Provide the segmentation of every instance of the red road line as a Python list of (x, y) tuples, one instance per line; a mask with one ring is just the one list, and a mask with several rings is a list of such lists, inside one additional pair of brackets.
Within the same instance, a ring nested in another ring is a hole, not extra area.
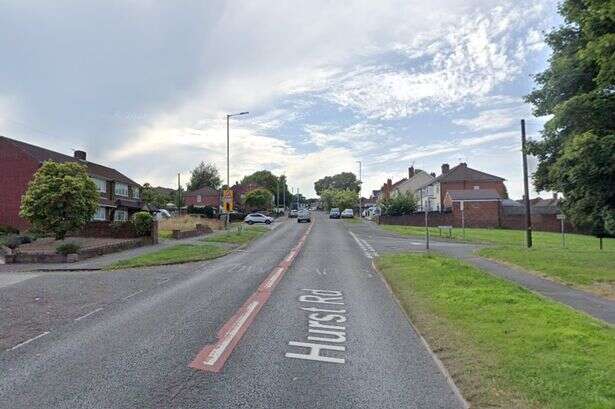
[(277, 285), (303, 247), (313, 226), (312, 222), (307, 230), (285, 258), (272, 270), (258, 288), (244, 303), (239, 309), (220, 329), (217, 334), (217, 341), (202, 348), (195, 358), (188, 366), (194, 369), (211, 372), (219, 372), (244, 334), (256, 317), (261, 308), (269, 299), (273, 290)]

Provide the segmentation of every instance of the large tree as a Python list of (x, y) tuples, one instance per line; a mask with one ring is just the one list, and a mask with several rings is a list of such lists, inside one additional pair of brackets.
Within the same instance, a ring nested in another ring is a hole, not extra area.
[(221, 184), (221, 179), (218, 170), (214, 164), (202, 162), (191, 171), (191, 175), (189, 183), (187, 185), (187, 191), (193, 191), (205, 187), (209, 187), (217, 190)]
[(169, 203), (177, 204), (177, 198), (176, 191), (170, 193), (166, 193), (157, 188), (153, 187), (148, 183), (144, 183), (141, 190), (141, 198), (143, 202), (154, 205), (160, 208), (164, 208)]
[(22, 198), (20, 215), (30, 222), (34, 229), (47, 233), (52, 233), (57, 240), (62, 240), (68, 232), (81, 228), (86, 223), (91, 220), (99, 205), (100, 195), (95, 184), (89, 177), (84, 166), (77, 163), (58, 163), (47, 160), (37, 171), (28, 186), (26, 193)]
[(615, 111), (615, 0), (564, 0), (559, 9), (565, 20), (565, 24), (547, 34), (546, 41), (553, 51), (549, 66), (545, 71), (535, 76), (537, 88), (525, 98), (535, 106), (534, 114), (538, 116), (551, 115), (542, 132), (543, 139), (529, 143), (528, 151), (537, 156), (539, 163), (533, 179), (538, 190), (550, 190), (562, 192), (564, 196), (564, 210), (572, 221), (579, 224), (592, 225), (608, 217), (615, 209)]
[(314, 184), (314, 188), (319, 197), (323, 191), (328, 189), (345, 190), (351, 190), (356, 192), (360, 192), (360, 183), (357, 179), (355, 174), (351, 172), (344, 172), (331, 176), (327, 176), (321, 179), (317, 180)]
[(326, 189), (321, 192), (321, 199), (323, 202), (325, 209), (338, 208), (343, 210), (349, 208), (354, 208), (358, 206), (359, 198), (357, 192), (353, 190), (347, 189)]
[[(273, 194), (275, 203), (283, 204), (284, 190), (286, 190), (286, 204), (290, 203), (292, 199), (292, 196), (288, 189), (286, 181), (286, 176), (284, 175), (278, 177), (268, 170), (260, 170), (244, 177), (241, 182), (242, 184), (251, 183), (255, 184), (270, 191)], [(277, 196), (279, 191), (279, 199)]]
[(272, 193), (267, 189), (262, 188), (258, 188), (247, 193), (244, 200), (245, 205), (252, 210), (257, 210), (255, 209), (264, 210), (272, 209), (271, 208), (273, 197)]

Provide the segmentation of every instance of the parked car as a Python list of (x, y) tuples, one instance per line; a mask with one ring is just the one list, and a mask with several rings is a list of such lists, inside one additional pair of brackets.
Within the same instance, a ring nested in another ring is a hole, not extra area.
[(168, 219), (172, 217), (170, 213), (165, 209), (159, 209), (155, 214), (155, 219), (159, 221), (161, 220)]
[(307, 223), (311, 222), (311, 218), (310, 211), (306, 209), (303, 209), (298, 212), (297, 220), (299, 224), (300, 223), (304, 221), (309, 222)]
[(291, 209), (289, 212), (289, 213), (288, 217), (290, 218), (294, 218), (298, 216), (298, 210), (294, 209)]
[(340, 217), (340, 212), (339, 208), (333, 208), (330, 210), (329, 217), (331, 219), (339, 219)]
[(268, 224), (272, 223), (274, 219), (273, 218), (260, 213), (251, 213), (246, 216), (244, 220), (247, 224), (262, 223)]
[(353, 209), (345, 209), (341, 214), (341, 218), (353, 218), (354, 216), (354, 214)]

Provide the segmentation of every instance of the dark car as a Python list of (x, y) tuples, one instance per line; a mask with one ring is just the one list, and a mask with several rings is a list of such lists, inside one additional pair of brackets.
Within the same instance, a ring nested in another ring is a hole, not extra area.
[(338, 208), (333, 208), (330, 210), (329, 217), (331, 219), (339, 219), (341, 215), (340, 209)]

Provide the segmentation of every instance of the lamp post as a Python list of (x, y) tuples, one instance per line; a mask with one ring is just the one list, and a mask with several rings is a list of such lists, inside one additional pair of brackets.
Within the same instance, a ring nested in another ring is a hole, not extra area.
[(362, 163), (360, 160), (356, 162), (359, 164), (359, 217), (362, 218)]
[[(234, 114), (226, 114), (227, 136), (227, 189), (230, 189), (230, 131), (230, 118), (235, 116), (246, 115), (250, 113), (246, 111)], [(225, 229), (226, 229), (230, 220), (230, 214), (228, 210), (226, 213), (225, 225)]]

